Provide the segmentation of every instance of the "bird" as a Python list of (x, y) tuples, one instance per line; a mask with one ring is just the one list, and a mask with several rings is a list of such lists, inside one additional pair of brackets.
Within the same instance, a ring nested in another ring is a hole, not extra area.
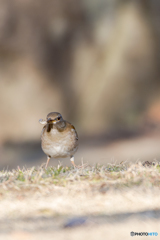
[(41, 133), (41, 145), (42, 149), (47, 156), (47, 161), (45, 167), (46, 169), (48, 166), (48, 164), (51, 158), (63, 158), (70, 157), (70, 160), (73, 166), (76, 167), (74, 160), (74, 155), (76, 152), (78, 148), (78, 135), (76, 130), (74, 126), (69, 122), (63, 119), (62, 115), (60, 113), (56, 112), (51, 112), (47, 115), (46, 120), (41, 119), (40, 118), (39, 123), (43, 124), (44, 126)]

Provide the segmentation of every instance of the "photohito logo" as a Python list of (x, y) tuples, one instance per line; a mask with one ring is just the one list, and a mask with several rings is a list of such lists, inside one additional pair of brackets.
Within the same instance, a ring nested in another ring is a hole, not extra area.
[(156, 232), (132, 232), (134, 231), (130, 232), (130, 234), (132, 237), (135, 236), (158, 236), (158, 233)]

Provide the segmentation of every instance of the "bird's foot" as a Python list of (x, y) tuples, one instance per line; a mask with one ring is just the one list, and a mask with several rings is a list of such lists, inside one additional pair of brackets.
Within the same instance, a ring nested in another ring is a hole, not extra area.
[(86, 163), (84, 165), (82, 162), (82, 165), (78, 165), (78, 166), (73, 162), (75, 161), (71, 161), (71, 162), (74, 167), (74, 168), (81, 169), (85, 168), (90, 164)]
[(80, 169), (84, 169), (85, 168), (90, 164), (86, 163), (85, 164), (76, 166), (76, 168)]

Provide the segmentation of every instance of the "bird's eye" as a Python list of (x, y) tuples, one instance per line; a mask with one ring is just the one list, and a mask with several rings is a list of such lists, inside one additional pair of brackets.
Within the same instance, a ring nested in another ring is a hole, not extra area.
[(57, 120), (60, 120), (60, 117), (58, 117)]

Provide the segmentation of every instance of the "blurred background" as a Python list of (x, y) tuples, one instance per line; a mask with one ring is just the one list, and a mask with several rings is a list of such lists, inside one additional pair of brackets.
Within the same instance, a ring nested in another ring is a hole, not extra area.
[[(76, 163), (80, 163), (83, 157), (83, 162), (100, 163), (126, 161), (149, 160), (160, 159), (160, 19), (160, 4), (159, 0), (61, 0), (41, 0), (37, 1), (27, 0), (0, 0), (0, 114), (1, 118), (0, 125), (0, 168), (15, 168), (19, 166), (38, 166), (47, 160), (40, 147), (40, 134), (43, 126), (38, 123), (39, 118), (45, 119), (47, 114), (52, 111), (57, 111), (61, 113), (63, 118), (74, 124), (78, 132), (80, 140), (79, 150), (75, 157)], [(70, 161), (66, 159), (62, 164), (70, 166)], [(51, 160), (50, 165), (57, 165), (57, 160)]]

